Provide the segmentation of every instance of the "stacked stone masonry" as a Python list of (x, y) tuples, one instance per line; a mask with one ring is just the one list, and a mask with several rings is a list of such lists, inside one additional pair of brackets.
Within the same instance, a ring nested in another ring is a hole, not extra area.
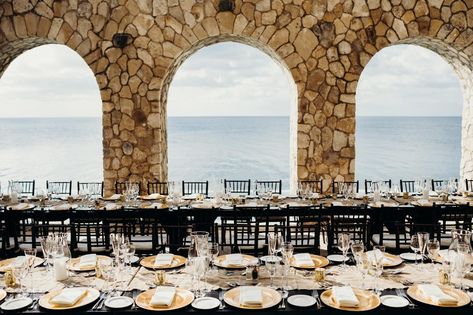
[[(390, 45), (408, 43), (426, 47), (438, 53), (453, 66), (460, 80), (464, 95), (461, 173), (463, 177), (473, 178), (473, 113), (472, 108), (473, 0), (267, 0), (235, 0), (233, 11), (221, 11), (218, 0), (4, 0), (0, 4), (0, 76), (11, 61), (24, 51), (44, 44), (57, 43), (66, 45), (82, 56), (94, 73), (100, 90), (103, 103), (103, 167), (107, 193), (112, 191), (115, 180), (167, 179), (167, 91), (177, 69), (188, 56), (204, 46), (223, 41), (237, 41), (260, 49), (268, 54), (292, 75), (297, 91), (295, 126), (294, 179), (325, 179), (327, 184), (332, 180), (353, 180), (355, 171), (355, 98), (357, 83), (364, 67), (378, 51)], [(113, 46), (112, 38), (115, 33), (130, 33), (133, 41), (122, 49)]]

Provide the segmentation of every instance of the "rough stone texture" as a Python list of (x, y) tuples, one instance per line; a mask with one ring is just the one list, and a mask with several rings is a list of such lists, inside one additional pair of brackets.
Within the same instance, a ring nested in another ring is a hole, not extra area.
[[(330, 180), (353, 180), (355, 172), (355, 96), (357, 82), (364, 67), (376, 52), (389, 45), (408, 43), (419, 45), (437, 52), (455, 68), (464, 92), (461, 174), (463, 178), (473, 178), (473, 77), (472, 73), (473, 37), (473, 6), (471, 1), (449, 0), (274, 0), (236, 0), (234, 12), (219, 12), (217, 0), (59, 0), (0, 0), (0, 76), (14, 58), (24, 51), (44, 44), (57, 43), (66, 45), (82, 56), (95, 74), (103, 102), (103, 144), (104, 176), (107, 194), (112, 191), (115, 180), (145, 181), (156, 178), (167, 181), (167, 93), (174, 74), (185, 59), (202, 47), (224, 41), (237, 41), (260, 49), (284, 67), (294, 80), (294, 100), (291, 117), (291, 183), (293, 187), (297, 179), (325, 179), (324, 187), (329, 187)], [(123, 49), (113, 47), (112, 38), (118, 31), (132, 34), (133, 41)]]

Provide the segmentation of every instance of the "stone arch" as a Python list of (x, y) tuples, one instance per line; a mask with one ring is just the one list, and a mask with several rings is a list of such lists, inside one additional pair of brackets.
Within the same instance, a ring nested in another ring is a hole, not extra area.
[[(201, 40), (195, 43), (174, 60), (164, 76), (163, 82), (160, 91), (160, 103), (164, 112), (162, 124), (167, 120), (167, 99), (169, 88), (176, 73), (179, 68), (189, 57), (202, 48), (218, 43), (227, 42), (234, 42), (243, 44), (258, 49), (267, 55), (281, 68), (288, 79), (289, 84), (292, 86), (292, 91), (290, 109), (290, 186), (291, 190), (296, 189), (297, 175), (297, 88), (294, 79), (283, 59), (268, 45), (263, 44), (257, 40), (251, 37), (241, 35), (235, 36), (233, 35), (223, 34), (219, 36), (212, 36)], [(162, 141), (166, 146), (165, 152), (167, 152), (167, 133), (163, 129)], [(166, 165), (167, 163), (167, 155), (166, 158)]]

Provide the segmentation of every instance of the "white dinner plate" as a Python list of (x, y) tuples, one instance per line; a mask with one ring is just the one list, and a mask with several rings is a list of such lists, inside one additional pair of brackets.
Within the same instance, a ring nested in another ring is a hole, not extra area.
[(204, 310), (210, 310), (218, 308), (220, 306), (220, 302), (218, 299), (211, 297), (200, 297), (202, 298), (198, 298), (193, 301), (192, 305), (195, 309)]
[[(326, 258), (333, 262), (342, 262), (344, 261), (344, 257), (343, 255), (335, 254), (333, 255), (326, 256), (328, 257)], [(348, 261), (349, 259), (348, 255), (346, 258), (345, 256), (345, 261)]]
[(8, 311), (17, 310), (25, 308), (30, 305), (33, 301), (31, 298), (27, 297), (20, 297), (22, 298), (17, 298), (8, 300), (3, 303), (0, 307), (3, 310)]
[(130, 260), (131, 263), (135, 263), (139, 261), (141, 259), (137, 256), (133, 256)]
[(297, 294), (299, 295), (293, 295), (289, 297), (288, 296), (287, 302), (291, 305), (298, 307), (309, 307), (315, 305), (316, 301), (317, 300), (313, 297), (308, 295)]
[(263, 262), (266, 262), (267, 260), (271, 260), (271, 259), (277, 262), (283, 261), (282, 260), (282, 258), (278, 256), (262, 256), (261, 258), (260, 256), (260, 260)]
[[(399, 255), (403, 260), (412, 261), (421, 260), (422, 255), (413, 253), (407, 252), (409, 253), (402, 253)], [(417, 256), (417, 260), (416, 258)]]
[(134, 301), (131, 297), (123, 296), (114, 296), (116, 297), (111, 297), (105, 300), (104, 305), (109, 308), (116, 309), (126, 308), (132, 305), (133, 305)]
[(381, 303), (386, 306), (396, 308), (400, 308), (405, 307), (409, 305), (409, 301), (406, 299), (402, 297), (394, 295), (385, 295), (380, 297)]

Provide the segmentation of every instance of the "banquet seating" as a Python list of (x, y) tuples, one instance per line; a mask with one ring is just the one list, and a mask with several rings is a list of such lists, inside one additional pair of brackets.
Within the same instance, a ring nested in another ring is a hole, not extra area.
[(356, 181), (332, 181), (332, 193), (335, 194), (340, 194), (340, 185), (343, 184), (350, 184), (355, 186), (355, 192), (358, 193), (359, 193), (359, 182), (358, 180)]
[(465, 190), (468, 192), (472, 192), (473, 190), (473, 179), (465, 179)]
[(168, 182), (162, 182), (158, 180), (154, 181), (149, 181), (147, 184), (147, 191), (148, 195), (154, 194), (156, 193), (162, 195), (168, 195)]
[(400, 188), (401, 192), (415, 193), (415, 180), (402, 180), (401, 178), (400, 183)]
[(201, 194), (205, 196), (208, 196), (208, 192), (209, 182), (207, 181), (182, 181), (182, 195), (184, 196), (196, 194)]
[(123, 194), (125, 193), (127, 189), (127, 185), (130, 184), (138, 185), (138, 189), (141, 193), (141, 183), (139, 182), (117, 182), (119, 181), (115, 182), (115, 193), (118, 194)]
[[(431, 185), (430, 189), (433, 191), (437, 191), (440, 186), (444, 184), (447, 180), (437, 180), (431, 179)], [(458, 179), (455, 179), (455, 183), (458, 184)]]
[(300, 190), (304, 191), (308, 189), (312, 192), (321, 194), (324, 192), (323, 187), (323, 181), (322, 179), (320, 180), (302, 180), (298, 182)]
[(320, 225), (318, 220), (314, 218), (314, 221), (301, 221), (294, 225), (290, 224), (276, 227), (276, 232), (282, 234), (287, 242), (291, 242), (294, 248), (294, 252), (299, 253), (307, 252), (316, 254), (320, 254)]
[(78, 180), (77, 185), (77, 194), (80, 195), (84, 195), (89, 194), (94, 197), (103, 197), (104, 193), (104, 182), (79, 182)]
[(224, 179), (224, 191), (227, 193), (241, 194), (250, 195), (251, 193), (251, 181), (250, 179), (246, 180), (230, 180)]
[(255, 189), (257, 196), (258, 194), (258, 187), (262, 187), (269, 190), (274, 194), (282, 194), (282, 180), (266, 181), (255, 180)]
[(446, 246), (450, 245), (452, 231), (456, 229), (460, 229), (471, 230), (472, 227), (473, 213), (470, 209), (468, 204), (466, 205), (435, 205), (434, 208), (433, 213), (437, 214), (437, 218), (441, 228), (441, 245)]
[(259, 239), (258, 225), (255, 225), (248, 221), (232, 222), (228, 222), (215, 223), (214, 234), (214, 241), (219, 244), (223, 253), (245, 253), (255, 255), (264, 248), (266, 242)]
[(396, 230), (397, 228), (396, 236), (395, 247), (393, 251), (389, 246), (384, 245), (389, 249), (390, 252), (396, 253), (400, 253), (407, 250), (407, 252), (410, 248), (411, 239), (412, 235), (415, 235), (420, 232), (427, 232), (430, 234), (429, 239), (435, 239), (441, 242), (441, 228), (440, 223), (427, 224), (419, 223), (415, 223), (411, 221), (406, 222), (401, 222), (396, 224)]
[(369, 194), (374, 192), (373, 184), (376, 183), (382, 183), (388, 186), (388, 188), (391, 188), (392, 186), (392, 181), (391, 179), (387, 180), (378, 181), (366, 180), (365, 178), (364, 186), (364, 190), (365, 194)]
[(52, 193), (52, 195), (57, 197), (67, 195), (71, 196), (72, 192), (72, 181), (48, 181), (47, 179), (46, 183), (46, 187), (47, 191)]
[(18, 181), (12, 181), (11, 180), (10, 185), (16, 184), (18, 185), (20, 189), (19, 193), (22, 195), (29, 195), (33, 196), (35, 193), (35, 180), (28, 181), (22, 180)]

